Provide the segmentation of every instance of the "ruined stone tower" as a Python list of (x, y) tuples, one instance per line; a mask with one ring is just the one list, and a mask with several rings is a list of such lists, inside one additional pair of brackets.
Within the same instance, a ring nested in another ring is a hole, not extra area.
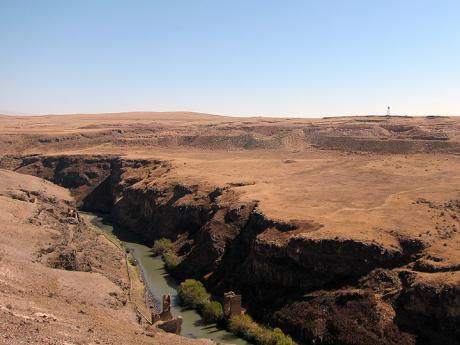
[(160, 320), (165, 321), (171, 320), (173, 317), (170, 309), (171, 307), (171, 298), (169, 294), (167, 295), (163, 295), (162, 302), (162, 311), (160, 314)]
[(224, 302), (223, 306), (224, 312), (225, 317), (228, 319), (234, 316), (242, 315), (241, 295), (238, 295), (231, 291), (230, 292), (224, 293)]

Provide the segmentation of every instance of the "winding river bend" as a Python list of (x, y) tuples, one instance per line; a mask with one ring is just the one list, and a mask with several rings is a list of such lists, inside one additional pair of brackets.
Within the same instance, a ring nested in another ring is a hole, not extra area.
[(162, 258), (153, 256), (150, 247), (135, 241), (131, 238), (121, 238), (120, 234), (114, 230), (113, 226), (103, 222), (103, 218), (95, 214), (85, 212), (85, 214), (90, 220), (93, 225), (104, 231), (110, 232), (119, 238), (127, 248), (131, 250), (143, 273), (145, 283), (153, 297), (159, 302), (164, 294), (170, 294), (172, 301), (171, 310), (174, 315), (181, 315), (183, 318), (182, 331), (181, 335), (190, 338), (206, 338), (211, 339), (218, 343), (223, 343), (239, 345), (249, 345), (250, 343), (223, 329), (218, 328), (215, 324), (206, 324), (198, 313), (193, 310), (183, 308), (179, 303), (179, 298), (177, 292), (177, 284), (171, 276), (166, 272)]

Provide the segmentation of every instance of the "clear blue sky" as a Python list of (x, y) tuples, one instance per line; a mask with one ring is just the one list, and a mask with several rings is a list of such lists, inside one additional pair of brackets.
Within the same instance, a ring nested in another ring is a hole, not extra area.
[(394, 113), (425, 114), (460, 114), (460, 0), (325, 0), (305, 1), (235, 0), (132, 1), (96, 0), (55, 1), (37, 0), (0, 0), (0, 112), (35, 113), (62, 113), (149, 110), (155, 111), (188, 110), (222, 114), (284, 116), (314, 116), (383, 113), (387, 105), (391, 105)]

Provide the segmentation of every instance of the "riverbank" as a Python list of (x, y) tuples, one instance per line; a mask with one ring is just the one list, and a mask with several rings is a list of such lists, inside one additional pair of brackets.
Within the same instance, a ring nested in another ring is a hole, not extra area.
[(0, 343), (7, 345), (78, 344), (125, 345), (210, 345), (211, 341), (190, 339), (160, 332), (148, 332), (138, 321), (128, 297), (129, 283), (122, 253), (102, 237), (97, 235), (80, 217), (75, 208), (75, 202), (67, 190), (41, 179), (0, 169)]
[(146, 290), (143, 280), (143, 274), (127, 249), (119, 239), (111, 232), (103, 230), (98, 224), (98, 218), (95, 214), (80, 211), (79, 213), (92, 227), (97, 234), (102, 236), (120, 251), (124, 255), (126, 268), (129, 281), (129, 298), (134, 307), (140, 319), (148, 324), (152, 325), (152, 317), (150, 308), (155, 306), (151, 306), (149, 302), (150, 298), (148, 290)]
[[(194, 310), (185, 307), (181, 305), (177, 291), (178, 285), (174, 279), (166, 270), (163, 260), (157, 256), (153, 256), (151, 247), (145, 245), (135, 241), (136, 236), (128, 233), (124, 233), (122, 241), (123, 247), (128, 249), (131, 253), (136, 261), (137, 265), (142, 273), (144, 283), (158, 307), (160, 305), (161, 297), (168, 294), (171, 296), (171, 311), (175, 316), (182, 315), (183, 322), (181, 335), (192, 339), (199, 338), (206, 338), (219, 343), (241, 345), (250, 345), (250, 343), (219, 327), (215, 324), (209, 324), (205, 323), (200, 315)], [(120, 235), (120, 229), (114, 232), (114, 227), (106, 222), (103, 222), (103, 218), (91, 213), (85, 213), (92, 225), (97, 227), (101, 231), (107, 233), (108, 237)]]

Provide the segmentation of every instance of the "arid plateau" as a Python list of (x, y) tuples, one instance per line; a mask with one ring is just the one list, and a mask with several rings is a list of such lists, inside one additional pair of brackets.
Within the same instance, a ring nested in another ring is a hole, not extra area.
[(261, 324), (280, 328), (300, 344), (376, 344), (459, 344), (460, 334), (460, 117), (363, 116), (315, 119), (250, 117), (242, 118), (183, 112), (159, 113), (131, 113), (30, 116), (0, 116), (0, 344), (182, 344), (211, 343), (210, 339), (190, 339), (152, 329), (138, 318), (129, 297), (129, 285), (123, 253), (94, 231), (79, 212), (87, 211), (109, 215), (113, 223), (151, 243), (161, 238), (171, 239), (179, 263), (170, 273), (179, 281), (189, 278), (200, 280), (210, 293), (218, 297), (231, 290), (241, 295), (245, 311)]

